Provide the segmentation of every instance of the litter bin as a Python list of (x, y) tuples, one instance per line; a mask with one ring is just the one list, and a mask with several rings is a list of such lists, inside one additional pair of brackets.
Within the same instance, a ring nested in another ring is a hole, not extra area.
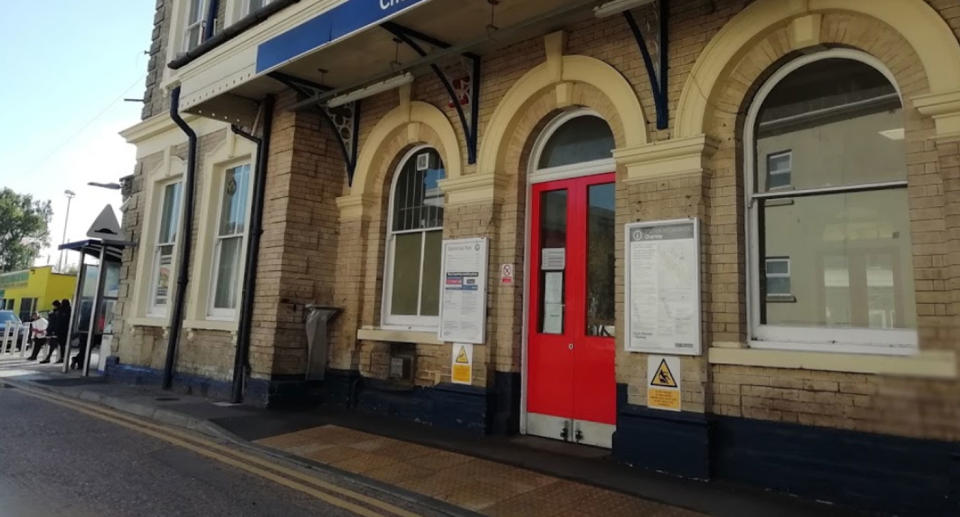
[(328, 344), (328, 323), (342, 310), (339, 308), (314, 305), (306, 305), (305, 325), (308, 344), (306, 380), (323, 380), (327, 364)]

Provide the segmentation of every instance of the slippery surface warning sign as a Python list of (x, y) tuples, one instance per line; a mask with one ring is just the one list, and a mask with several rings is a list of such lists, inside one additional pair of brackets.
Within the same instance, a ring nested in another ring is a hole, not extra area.
[(472, 384), (472, 368), (473, 344), (454, 343), (452, 353), (451, 381), (454, 383), (465, 384)]
[(680, 361), (679, 357), (655, 356), (649, 356), (647, 374), (647, 404), (649, 408), (676, 411), (681, 411), (681, 376)]

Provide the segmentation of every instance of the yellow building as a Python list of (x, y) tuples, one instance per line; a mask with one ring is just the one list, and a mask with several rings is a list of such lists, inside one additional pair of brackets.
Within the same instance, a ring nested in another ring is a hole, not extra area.
[(13, 310), (23, 320), (28, 319), (31, 312), (36, 311), (40, 312), (51, 311), (53, 300), (71, 299), (74, 293), (76, 282), (76, 275), (55, 273), (52, 266), (42, 266), (14, 272), (0, 274), (0, 309)]

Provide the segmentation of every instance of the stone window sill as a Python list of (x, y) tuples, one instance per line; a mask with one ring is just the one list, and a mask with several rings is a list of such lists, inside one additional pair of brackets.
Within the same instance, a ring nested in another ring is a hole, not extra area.
[(937, 379), (957, 379), (957, 362), (955, 352), (943, 350), (921, 351), (911, 356), (886, 356), (863, 354), (774, 350), (766, 350), (747, 348), (731, 348), (711, 347), (708, 352), (709, 363), (716, 364), (845, 372)]
[(444, 344), (437, 337), (436, 331), (420, 331), (365, 327), (357, 330), (357, 339), (367, 341), (390, 342), (420, 344)]

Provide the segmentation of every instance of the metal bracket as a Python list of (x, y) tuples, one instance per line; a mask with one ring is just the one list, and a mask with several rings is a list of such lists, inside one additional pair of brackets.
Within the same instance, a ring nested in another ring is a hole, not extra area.
[[(349, 186), (351, 186), (355, 173), (359, 145), (360, 101), (356, 101), (332, 108), (318, 103), (315, 107), (329, 124), (339, 142), (346, 166)], [(271, 72), (267, 75), (292, 89), (302, 96), (308, 98), (313, 98), (332, 89), (331, 88), (300, 78), (279, 72)]]
[[(479, 99), (481, 68), (481, 57), (472, 53), (463, 53), (463, 65), (466, 70), (466, 80), (451, 79), (440, 66), (434, 63), (430, 66), (445, 88), (456, 111), (465, 135), (468, 158), (468, 164), (475, 164), (477, 159), (479, 115)], [(433, 37), (392, 22), (386, 22), (380, 26), (390, 32), (393, 36), (407, 45), (422, 57), (426, 57), (427, 53), (418, 41), (443, 49), (449, 49), (451, 45)], [(464, 105), (469, 106), (469, 111), (465, 110)]]
[(623, 11), (623, 15), (628, 23), (640, 49), (648, 75), (653, 95), (656, 112), (656, 129), (667, 129), (669, 124), (668, 99), (668, 30), (669, 0), (657, 0), (654, 12), (657, 24), (646, 23), (650, 45), (636, 20), (629, 10)]

